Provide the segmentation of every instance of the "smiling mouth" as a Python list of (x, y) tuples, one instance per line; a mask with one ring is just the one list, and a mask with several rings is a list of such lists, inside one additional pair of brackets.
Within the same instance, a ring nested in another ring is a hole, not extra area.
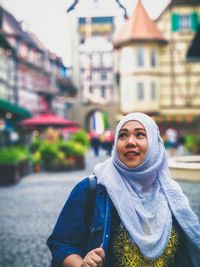
[(124, 154), (126, 158), (127, 157), (134, 157), (139, 155), (139, 153), (135, 151), (130, 151), (128, 152), (127, 152)]

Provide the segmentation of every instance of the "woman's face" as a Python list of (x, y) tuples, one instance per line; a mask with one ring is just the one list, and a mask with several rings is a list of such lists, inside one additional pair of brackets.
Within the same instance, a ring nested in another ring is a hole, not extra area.
[(143, 161), (146, 153), (148, 145), (147, 140), (146, 131), (144, 127), (140, 122), (136, 121), (127, 121), (122, 127), (119, 132), (119, 135), (116, 146), (117, 150), (118, 156), (121, 162), (125, 164), (127, 167), (132, 168), (139, 166)]

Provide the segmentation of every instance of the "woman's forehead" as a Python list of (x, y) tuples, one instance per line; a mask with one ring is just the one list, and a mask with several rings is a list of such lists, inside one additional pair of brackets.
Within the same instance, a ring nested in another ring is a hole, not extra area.
[(136, 120), (130, 120), (126, 122), (121, 126), (120, 130), (125, 129), (144, 129), (145, 131), (145, 128), (143, 124)]

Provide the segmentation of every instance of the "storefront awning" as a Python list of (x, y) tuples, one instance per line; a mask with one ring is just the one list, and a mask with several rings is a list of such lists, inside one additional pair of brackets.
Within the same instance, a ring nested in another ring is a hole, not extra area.
[(0, 115), (4, 115), (9, 112), (12, 114), (12, 117), (22, 119), (31, 117), (32, 115), (27, 109), (23, 108), (22, 107), (12, 103), (6, 100), (2, 99), (0, 99)]

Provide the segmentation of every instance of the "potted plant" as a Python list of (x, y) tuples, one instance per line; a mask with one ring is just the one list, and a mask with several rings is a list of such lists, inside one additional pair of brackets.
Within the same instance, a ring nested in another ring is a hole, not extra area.
[(20, 168), (20, 176), (22, 177), (26, 175), (30, 172), (30, 165), (29, 165), (31, 157), (28, 148), (27, 148), (23, 146), (19, 146), (17, 147), (20, 159), (19, 158), (20, 164), (19, 162)]
[(56, 143), (51, 143), (45, 140), (39, 149), (40, 153), (41, 153), (41, 157), (44, 169), (49, 170), (54, 170), (56, 165), (57, 165), (58, 155), (58, 151), (59, 153), (58, 147)]
[(20, 151), (16, 148), (4, 148), (0, 150), (0, 183), (3, 184), (8, 184), (18, 182), (21, 176), (20, 173), (20, 164), (21, 158)]
[(86, 130), (82, 130), (78, 131), (72, 134), (70, 140), (80, 144), (86, 148), (88, 148), (90, 144), (88, 135), (87, 134), (85, 131)]
[(85, 154), (87, 149), (89, 145), (89, 140), (85, 131), (83, 130), (75, 133), (70, 136), (70, 140), (65, 140), (57, 138), (51, 139), (53, 138), (48, 138), (44, 139), (38, 138), (34, 139), (30, 147), (30, 151), (32, 152), (32, 158), (33, 171), (37, 171), (41, 170), (41, 166), (48, 171), (59, 171), (75, 169), (81, 169), (85, 168)]
[(74, 168), (79, 169), (84, 169), (85, 167), (85, 157), (84, 157), (86, 150), (85, 146), (84, 146), (81, 144), (74, 141), (66, 141), (68, 142), (64, 142), (60, 143), (59, 148), (59, 149), (65, 153), (66, 159), (70, 160), (73, 162), (74, 166)]
[(33, 172), (40, 172), (42, 168), (42, 163), (41, 154), (39, 150), (38, 150), (34, 152), (31, 157), (32, 166)]

